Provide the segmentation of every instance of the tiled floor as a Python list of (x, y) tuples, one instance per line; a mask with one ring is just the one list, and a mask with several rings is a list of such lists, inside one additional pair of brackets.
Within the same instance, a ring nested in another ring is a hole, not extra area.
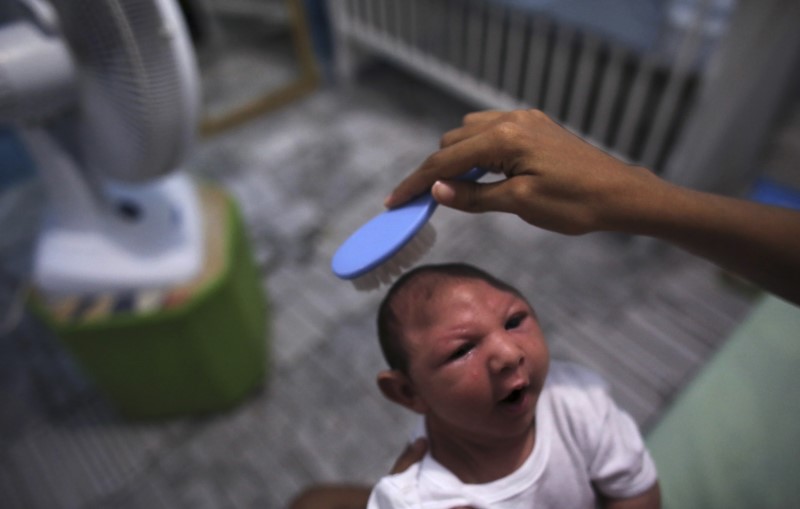
[[(240, 204), (272, 307), (270, 334), (271, 368), (262, 388), (233, 410), (211, 416), (142, 423), (122, 420), (44, 329), (28, 318), (0, 341), (0, 502), (7, 509), (194, 508), (282, 508), (299, 489), (317, 480), (371, 482), (388, 469), (409, 431), (414, 418), (380, 398), (373, 377), (383, 365), (374, 334), (373, 318), (380, 293), (359, 293), (330, 274), (327, 263), (339, 242), (380, 207), (389, 187), (436, 147), (441, 132), (458, 124), (467, 107), (389, 68), (377, 66), (349, 89), (325, 89), (260, 119), (201, 143), (187, 168), (226, 187)], [(598, 234), (574, 238), (536, 230), (514, 218), (493, 214), (473, 216), (440, 209), (432, 219), (440, 237), (426, 261), (466, 260), (513, 281), (528, 294), (538, 310), (554, 356), (571, 358), (596, 369), (609, 380), (618, 400), (646, 430), (674, 396), (746, 314), (752, 300), (711, 265), (681, 252), (628, 237)], [(32, 207), (40, 192), (30, 185), (20, 203)], [(20, 221), (17, 234), (24, 247), (31, 222)]]

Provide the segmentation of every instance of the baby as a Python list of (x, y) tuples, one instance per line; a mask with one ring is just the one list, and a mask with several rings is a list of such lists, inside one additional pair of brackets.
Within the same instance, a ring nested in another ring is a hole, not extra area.
[(660, 504), (656, 470), (634, 421), (613, 403), (603, 382), (594, 374), (574, 364), (552, 361), (534, 311), (518, 290), (479, 269), (462, 264), (420, 266), (401, 277), (388, 292), (378, 311), (378, 330), (381, 347), (390, 369), (378, 374), (378, 386), (386, 398), (422, 415), (430, 449), (423, 460), (401, 473), (383, 477), (370, 494), (369, 508), (411, 507), (450, 509), (467, 506), (477, 509), (514, 508), (594, 508), (598, 506), (618, 508), (657, 508)]

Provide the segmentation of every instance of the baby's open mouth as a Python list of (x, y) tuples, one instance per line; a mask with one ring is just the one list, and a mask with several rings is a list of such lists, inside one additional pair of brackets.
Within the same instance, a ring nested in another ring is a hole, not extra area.
[(511, 393), (500, 401), (502, 403), (509, 404), (513, 404), (518, 402), (522, 399), (524, 392), (524, 387), (512, 390)]

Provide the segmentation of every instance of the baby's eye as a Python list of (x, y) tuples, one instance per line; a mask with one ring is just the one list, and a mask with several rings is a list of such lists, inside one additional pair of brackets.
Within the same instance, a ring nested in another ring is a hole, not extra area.
[(519, 313), (514, 315), (507, 320), (505, 324), (505, 329), (508, 330), (514, 329), (518, 327), (526, 317), (526, 313)]
[(463, 357), (472, 350), (473, 346), (472, 343), (464, 343), (451, 353), (449, 357), (448, 356), (448, 361), (453, 361)]

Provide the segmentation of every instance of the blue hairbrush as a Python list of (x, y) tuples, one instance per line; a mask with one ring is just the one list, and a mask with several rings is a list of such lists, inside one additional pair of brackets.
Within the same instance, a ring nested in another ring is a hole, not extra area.
[[(418, 261), (430, 248), (435, 243), (436, 233), (429, 221), (438, 204), (429, 191), (398, 207), (385, 211), (371, 219), (352, 234), (339, 248), (333, 256), (331, 265), (333, 273), (341, 279), (350, 280), (358, 290), (373, 290), (384, 284), (389, 284), (406, 269)], [(459, 179), (476, 181), (487, 172), (479, 168), (473, 168)]]

